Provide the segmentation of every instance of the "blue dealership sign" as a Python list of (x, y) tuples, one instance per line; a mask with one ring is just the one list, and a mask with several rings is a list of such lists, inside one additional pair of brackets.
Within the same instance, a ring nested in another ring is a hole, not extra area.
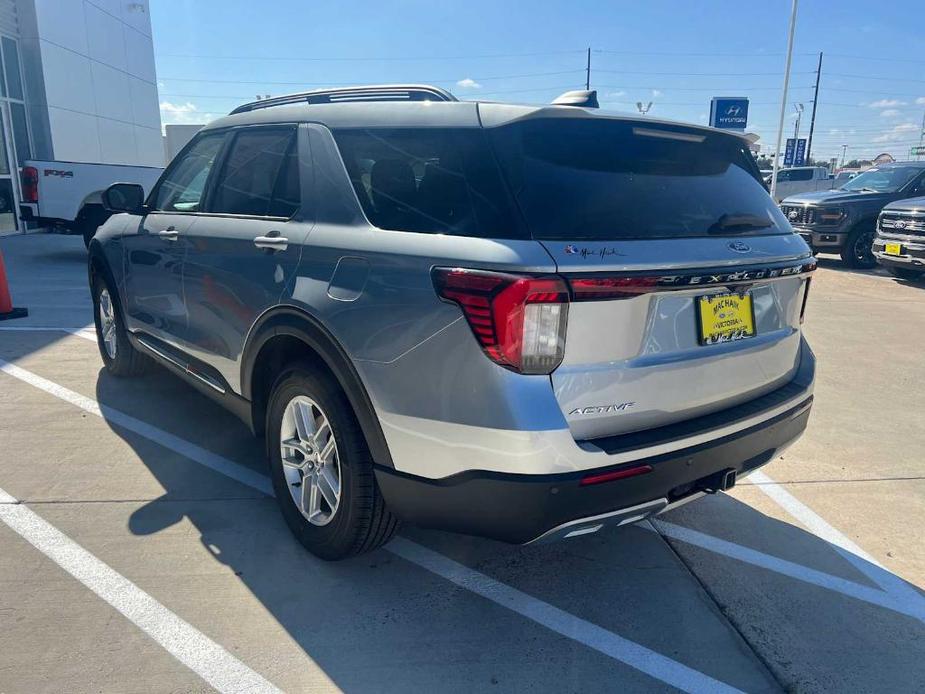
[(796, 141), (796, 145), (794, 161), (794, 166), (803, 166), (805, 163), (805, 157), (807, 140), (805, 138), (801, 138)]
[(786, 143), (784, 157), (784, 162), (783, 162), (785, 166), (793, 166), (796, 144), (796, 140), (793, 138), (787, 138)]
[(713, 97), (711, 102), (710, 123), (711, 127), (744, 131), (747, 123), (749, 100), (745, 97)]

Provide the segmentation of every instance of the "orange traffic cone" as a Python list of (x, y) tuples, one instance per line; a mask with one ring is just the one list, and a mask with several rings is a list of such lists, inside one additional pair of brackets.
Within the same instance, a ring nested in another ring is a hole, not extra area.
[(4, 320), (24, 317), (28, 315), (28, 310), (25, 308), (15, 308), (13, 307), (4, 265), (3, 260), (2, 253), (0, 253), (0, 320)]

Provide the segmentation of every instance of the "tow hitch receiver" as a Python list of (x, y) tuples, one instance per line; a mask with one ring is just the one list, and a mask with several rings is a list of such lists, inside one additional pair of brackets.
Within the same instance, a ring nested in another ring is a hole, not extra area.
[(737, 471), (733, 468), (729, 468), (713, 474), (700, 480), (698, 486), (704, 492), (711, 494), (721, 491), (727, 491), (736, 485)]

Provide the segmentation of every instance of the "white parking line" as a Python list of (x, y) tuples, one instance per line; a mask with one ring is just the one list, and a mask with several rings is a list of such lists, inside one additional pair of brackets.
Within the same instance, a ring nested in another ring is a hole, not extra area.
[(883, 567), (879, 562), (768, 476), (760, 470), (750, 474), (750, 482), (813, 533), (832, 545), (850, 563), (861, 572), (898, 600), (908, 603), (909, 611), (925, 621), (925, 599), (913, 588)]
[[(559, 634), (583, 644), (667, 684), (689, 692), (734, 692), (738, 690), (681, 663), (575, 616), (404, 538), (397, 538), (385, 549), (404, 559), (444, 578), (459, 586), (544, 626)], [(0, 359), (0, 371), (93, 414), (144, 437), (195, 462), (269, 495), (273, 495), (272, 487), (267, 477), (173, 435), (72, 391), (20, 367)]]
[(654, 519), (651, 524), (652, 529), (667, 537), (708, 550), (712, 552), (798, 580), (925, 621), (925, 613), (917, 603), (898, 600), (895, 594), (866, 586), (792, 562), (682, 526), (665, 521)]
[(238, 660), (219, 645), (172, 612), (133, 583), (94, 556), (0, 488), (0, 520), (134, 624), (178, 660), (220, 692), (237, 693), (280, 692), (276, 687)]
[(41, 326), (0, 326), (0, 332), (65, 332), (96, 343), (95, 327), (87, 326), (80, 328), (46, 327)]

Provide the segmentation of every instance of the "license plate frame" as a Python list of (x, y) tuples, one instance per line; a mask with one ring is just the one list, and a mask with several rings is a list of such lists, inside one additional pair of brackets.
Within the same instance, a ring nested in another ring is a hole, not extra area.
[(903, 256), (902, 248), (902, 244), (897, 242), (887, 242), (884, 246), (884, 254), (892, 256)]
[[(698, 343), (703, 346), (734, 342), (755, 337), (757, 333), (753, 294), (748, 290), (741, 292), (730, 292), (696, 296), (697, 332)], [(733, 314), (727, 318), (720, 313), (725, 309)], [(722, 327), (717, 323), (724, 323), (734, 321), (731, 325)]]

